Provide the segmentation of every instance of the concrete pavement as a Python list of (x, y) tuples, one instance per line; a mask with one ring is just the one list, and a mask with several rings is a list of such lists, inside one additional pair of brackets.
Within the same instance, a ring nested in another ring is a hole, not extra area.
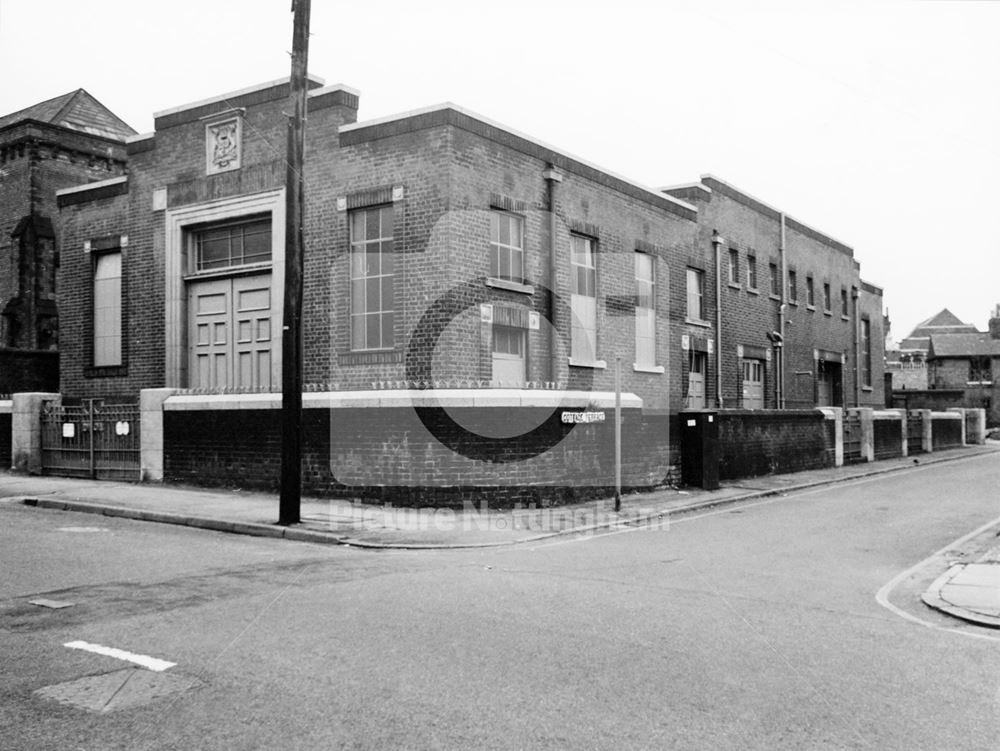
[(995, 628), (1000, 628), (1000, 545), (992, 548), (975, 562), (954, 564), (932, 584), (921, 597), (927, 605), (963, 620)]
[[(470, 506), (460, 510), (403, 508), (365, 504), (342, 499), (302, 498), (300, 525), (277, 526), (278, 502), (275, 494), (161, 484), (139, 484), (21, 475), (0, 471), (0, 499), (45, 508), (85, 512), (252, 535), (359, 547), (408, 549), (489, 547), (534, 541), (558, 535), (591, 533), (604, 529), (630, 525), (668, 525), (669, 516), (886, 473), (904, 471), (913, 467), (1000, 452), (1000, 442), (872, 463), (725, 482), (719, 490), (667, 489), (624, 496), (621, 510), (615, 513), (612, 498), (550, 508), (517, 508), (500, 512)], [(957, 592), (967, 579), (960, 578), (947, 592)]]

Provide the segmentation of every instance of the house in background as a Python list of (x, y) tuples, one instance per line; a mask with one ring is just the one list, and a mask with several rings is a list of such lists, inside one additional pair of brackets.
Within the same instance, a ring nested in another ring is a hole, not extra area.
[(927, 356), (929, 384), (931, 390), (953, 393), (954, 397), (947, 406), (985, 409), (989, 426), (1000, 426), (1000, 304), (994, 310), (989, 321), (988, 332), (931, 334)]
[(59, 254), (56, 190), (125, 174), (125, 138), (136, 132), (83, 89), (79, 89), (0, 118), (0, 392), (58, 389), (59, 310), (56, 303)]

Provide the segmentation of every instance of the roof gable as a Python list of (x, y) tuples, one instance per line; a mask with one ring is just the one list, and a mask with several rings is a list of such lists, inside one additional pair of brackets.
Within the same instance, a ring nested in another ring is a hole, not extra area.
[(929, 358), (938, 358), (949, 357), (956, 358), (976, 356), (1000, 356), (1000, 339), (991, 338), (989, 334), (983, 333), (960, 333), (958, 334), (935, 334), (930, 337)]
[(933, 334), (974, 334), (979, 333), (977, 328), (972, 324), (964, 323), (949, 310), (945, 308), (933, 316), (919, 323), (903, 341), (926, 339)]
[(72, 92), (44, 101), (10, 114), (0, 117), (0, 129), (22, 121), (33, 120), (115, 140), (122, 140), (137, 132), (82, 88)]

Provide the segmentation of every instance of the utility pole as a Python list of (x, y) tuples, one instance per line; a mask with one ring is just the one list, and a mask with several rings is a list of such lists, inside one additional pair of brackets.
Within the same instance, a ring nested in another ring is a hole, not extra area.
[(293, 42), (291, 58), (290, 107), (287, 144), (285, 268), (282, 344), (282, 443), (279, 514), (279, 525), (290, 525), (300, 522), (302, 430), (301, 422), (302, 404), (302, 374), (303, 366), (301, 320), (303, 293), (303, 272), (304, 164), (310, 0), (293, 0)]

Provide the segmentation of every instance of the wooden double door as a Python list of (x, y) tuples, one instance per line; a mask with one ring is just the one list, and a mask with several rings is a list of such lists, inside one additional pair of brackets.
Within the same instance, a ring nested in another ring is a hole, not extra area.
[(279, 381), (274, 370), (274, 347), (281, 342), (276, 335), (276, 317), (272, 309), (271, 274), (220, 278), (189, 283), (188, 291), (188, 386), (194, 388), (268, 390), (276, 387)]

